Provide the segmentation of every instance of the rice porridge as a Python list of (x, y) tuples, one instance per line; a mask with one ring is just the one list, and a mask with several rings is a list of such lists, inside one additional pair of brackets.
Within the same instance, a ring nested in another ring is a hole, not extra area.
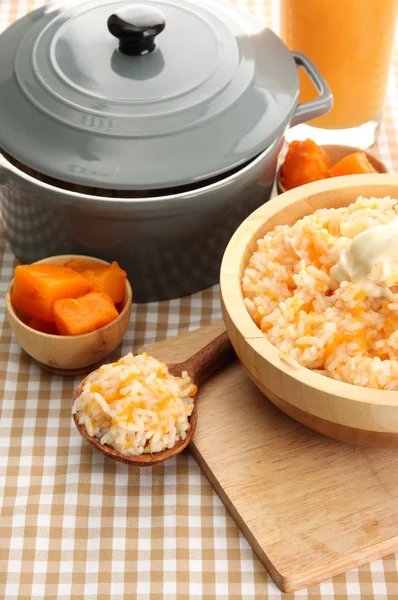
[(84, 425), (89, 435), (98, 438), (101, 444), (106, 444), (126, 455), (138, 455), (144, 453), (154, 453), (173, 447), (178, 440), (185, 438), (190, 426), (188, 418), (192, 414), (197, 388), (185, 371), (180, 378), (171, 375), (166, 364), (155, 359), (146, 354), (134, 355), (130, 353), (115, 363), (105, 365), (92, 373), (85, 379), (81, 394), (74, 401), (72, 413), (77, 416), (78, 423)]
[[(381, 199), (359, 197), (355, 202), (344, 208), (320, 209), (299, 220), (292, 226), (278, 226), (259, 240), (257, 249), (250, 259), (242, 277), (242, 288), (245, 304), (250, 315), (269, 341), (279, 349), (282, 358), (292, 365), (314, 369), (329, 377), (356, 385), (389, 390), (398, 390), (398, 220), (398, 201), (388, 197)], [(383, 257), (383, 242), (390, 243), (390, 256), (396, 247), (395, 264)], [(375, 252), (372, 248), (379, 248), (380, 259), (368, 265)], [(389, 240), (381, 238), (382, 231), (389, 232)], [(362, 233), (379, 226), (387, 226), (366, 234)], [(364, 261), (359, 266), (352, 264), (355, 258)]]

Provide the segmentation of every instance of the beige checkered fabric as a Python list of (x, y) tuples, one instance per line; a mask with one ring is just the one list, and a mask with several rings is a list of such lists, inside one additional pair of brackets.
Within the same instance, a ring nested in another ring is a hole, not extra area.
[[(165, 465), (142, 471), (107, 461), (83, 442), (71, 423), (70, 404), (76, 381), (45, 374), (20, 351), (4, 318), (4, 296), (13, 268), (13, 258), (0, 235), (0, 600), (68, 600), (196, 600), (261, 600), (282, 598), (281, 594), (251, 550), (192, 457), (187, 453)], [(123, 345), (124, 351), (216, 321), (221, 317), (218, 291), (216, 287), (190, 297), (168, 302), (134, 306), (131, 324)], [(335, 600), (398, 599), (397, 555), (388, 557), (292, 595), (287, 593), (284, 598)], [(384, 118), (378, 142), (379, 153), (389, 168), (398, 165), (398, 55), (396, 51), (390, 80)], [(40, 0), (0, 0), (0, 29), (40, 4)], [(277, 29), (278, 1), (238, 0), (236, 4), (251, 10)]]

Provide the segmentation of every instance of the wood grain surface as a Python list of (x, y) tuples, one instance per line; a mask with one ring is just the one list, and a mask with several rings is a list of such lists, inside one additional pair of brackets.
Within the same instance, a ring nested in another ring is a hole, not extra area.
[[(258, 391), (237, 361), (215, 375), (201, 387), (198, 398), (198, 420), (196, 432), (190, 447), (194, 455), (233, 518), (276, 583), (284, 591), (297, 590), (398, 550), (398, 454), (395, 450), (363, 448), (344, 444), (318, 434), (294, 421), (281, 412)], [(224, 324), (220, 323), (145, 348), (155, 357), (171, 362), (183, 361), (224, 330)]]

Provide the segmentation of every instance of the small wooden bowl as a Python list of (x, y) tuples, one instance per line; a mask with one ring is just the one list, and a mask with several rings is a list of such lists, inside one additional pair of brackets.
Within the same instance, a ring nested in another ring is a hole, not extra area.
[(241, 276), (250, 257), (257, 247), (257, 240), (278, 225), (290, 225), (319, 208), (329, 208), (346, 206), (356, 200), (358, 196), (398, 198), (398, 175), (370, 174), (331, 178), (298, 187), (266, 203), (247, 218), (232, 237), (224, 255), (221, 268), (220, 283), (224, 319), (229, 337), (239, 358), (253, 382), (274, 404), (295, 420), (327, 436), (346, 442), (365, 446), (398, 448), (398, 392), (372, 389), (337, 381), (303, 367), (294, 367), (281, 360), (279, 352), (266, 338), (251, 318), (244, 305), (241, 287)]
[[(121, 312), (115, 320), (98, 330), (78, 336), (64, 336), (47, 334), (35, 330), (26, 325), (20, 318), (11, 303), (12, 281), (6, 295), (6, 310), (9, 323), (16, 339), (25, 352), (37, 361), (42, 368), (51, 372), (62, 375), (76, 375), (83, 374), (99, 366), (121, 341), (128, 327), (131, 312), (132, 298), (132, 292), (130, 284), (126, 280), (126, 291)], [(100, 259), (77, 255), (64, 255), (46, 258), (35, 263), (58, 264), (64, 264), (72, 258), (81, 258), (94, 265), (110, 264)]]
[[(388, 173), (387, 168), (383, 162), (370, 153), (361, 149), (344, 145), (322, 145), (321, 147), (329, 154), (332, 166), (348, 155), (358, 151), (363, 151), (374, 168), (380, 173)], [(276, 181), (277, 190), (279, 194), (284, 193), (287, 191), (281, 183), (281, 178), (283, 162), (278, 169)]]

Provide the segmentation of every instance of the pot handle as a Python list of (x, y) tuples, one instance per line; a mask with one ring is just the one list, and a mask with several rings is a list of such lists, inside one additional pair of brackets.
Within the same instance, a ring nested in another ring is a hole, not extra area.
[(314, 100), (298, 104), (290, 125), (290, 128), (294, 126), (322, 115), (330, 111), (333, 105), (333, 97), (330, 89), (326, 81), (314, 64), (306, 55), (300, 52), (291, 51), (291, 53), (297, 66), (303, 68), (319, 92), (319, 96)]

